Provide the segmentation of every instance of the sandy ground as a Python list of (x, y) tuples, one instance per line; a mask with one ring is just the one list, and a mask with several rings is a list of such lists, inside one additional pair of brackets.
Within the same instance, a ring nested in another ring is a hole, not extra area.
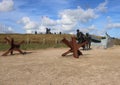
[[(101, 48), (93, 48), (92, 50), (88, 51), (82, 51), (84, 55), (82, 57), (81, 55), (79, 59), (74, 58), (71, 54), (65, 57), (62, 57), (61, 54), (65, 52), (69, 48), (53, 48), (44, 50), (40, 50), (28, 51), (26, 52), (32, 52), (25, 55), (17, 54), (11, 56), (11, 55), (4, 57), (0, 56), (0, 80), (0, 85), (120, 85), (120, 46), (115, 46), (106, 50)], [(0, 55), (3, 53), (4, 52), (0, 52)]]

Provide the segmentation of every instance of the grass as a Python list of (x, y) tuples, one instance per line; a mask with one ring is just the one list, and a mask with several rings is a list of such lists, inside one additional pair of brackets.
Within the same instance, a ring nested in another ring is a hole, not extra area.
[(43, 44), (34, 43), (30, 44), (25, 44), (27, 45), (23, 44), (21, 47), (22, 49), (27, 50), (32, 50), (41, 49), (52, 48), (56, 48), (67, 47), (63, 44)]
[(114, 41), (113, 41), (115, 45), (120, 45), (120, 39), (116, 39), (118, 38), (114, 39)]
[(21, 45), (21, 48), (25, 50), (29, 50), (42, 49), (51, 48), (55, 48), (66, 47), (62, 42), (61, 44), (61, 39), (62, 41), (63, 37), (67, 37), (65, 38), (70, 39), (72, 35), (65, 34), (61, 35), (57, 34), (56, 35), (50, 34), (44, 35), (46, 34), (36, 34), (38, 35), (30, 34), (0, 34), (0, 50), (5, 50), (9, 48), (9, 46), (4, 39), (4, 37), (8, 37), (7, 36), (14, 38), (15, 42), (18, 43), (16, 42), (21, 42), (23, 39), (25, 42), (25, 43)]
[[(21, 42), (23, 39), (25, 42), (26, 43), (22, 44), (21, 48), (25, 50), (30, 50), (39, 49), (54, 48), (66, 47), (63, 43), (59, 42), (64, 38), (62, 37), (65, 37), (70, 40), (73, 35), (65, 34), (60, 35), (58, 34), (36, 34), (38, 35), (32, 34), (0, 34), (0, 50), (5, 50), (9, 48), (9, 46), (6, 42), (4, 38), (9, 36), (10, 37), (14, 38), (15, 42), (18, 43), (16, 42)], [(114, 39), (114, 44), (116, 45), (120, 45), (120, 39)]]

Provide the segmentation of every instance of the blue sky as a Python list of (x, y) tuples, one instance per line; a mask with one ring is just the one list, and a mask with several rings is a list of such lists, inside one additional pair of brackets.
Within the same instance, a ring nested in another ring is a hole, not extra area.
[(8, 27), (11, 27), (10, 31), (11, 30), (18, 33), (29, 33), (35, 31), (41, 32), (45, 32), (45, 29), (46, 27), (51, 28), (52, 32), (61, 32), (59, 31), (66, 33), (76, 33), (76, 29), (80, 29), (81, 31), (85, 33), (88, 32), (91, 34), (102, 35), (104, 35), (105, 32), (108, 32), (112, 37), (116, 37), (120, 38), (120, 13), (119, 8), (120, 10), (120, 6), (119, 4), (120, 0), (0, 0), (0, 24), (5, 25)]

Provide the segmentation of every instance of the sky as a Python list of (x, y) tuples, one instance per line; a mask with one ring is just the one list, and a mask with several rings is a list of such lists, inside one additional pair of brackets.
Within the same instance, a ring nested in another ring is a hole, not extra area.
[(75, 34), (77, 29), (84, 33), (90, 32), (88, 33), (98, 35), (103, 35), (107, 32), (110, 36), (120, 38), (120, 3), (119, 5), (120, 0), (0, 0), (0, 33), (14, 32), (15, 33), (32, 33), (36, 31), (40, 33), (45, 33), (46, 28), (50, 28), (51, 30), (51, 32), (56, 33), (62, 32), (63, 33)]

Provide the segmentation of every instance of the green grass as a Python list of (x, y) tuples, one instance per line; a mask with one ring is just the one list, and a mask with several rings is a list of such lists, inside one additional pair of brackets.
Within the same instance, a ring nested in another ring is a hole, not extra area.
[(11, 47), (7, 44), (1, 44), (0, 42), (0, 52), (2, 50), (3, 51), (8, 49), (9, 48)]

